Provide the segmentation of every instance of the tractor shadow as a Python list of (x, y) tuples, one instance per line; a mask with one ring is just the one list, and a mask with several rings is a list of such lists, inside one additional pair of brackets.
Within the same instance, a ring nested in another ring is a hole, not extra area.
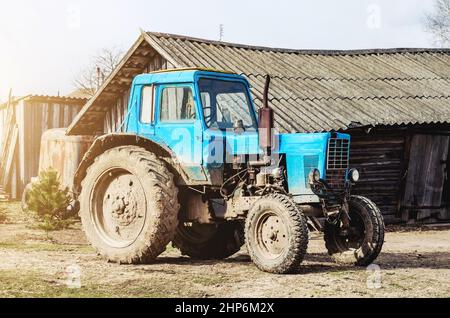
[[(409, 253), (383, 252), (373, 264), (379, 265), (382, 270), (411, 269), (450, 269), (450, 252)], [(308, 274), (326, 272), (363, 271), (367, 270), (367, 266), (355, 266), (351, 264), (336, 264), (330, 255), (313, 253), (306, 256), (305, 261), (301, 266), (299, 274)]]
[[(435, 252), (416, 254), (418, 253), (405, 253), (385, 252), (373, 263), (380, 266), (382, 270), (411, 269), (450, 269), (450, 252)], [(349, 264), (336, 264), (329, 255), (318, 253), (311, 253), (306, 255), (304, 263), (303, 262), (297, 275), (313, 274), (322, 273), (366, 271), (368, 267), (360, 267)], [(247, 254), (241, 252), (240, 254), (223, 260), (195, 260), (185, 256), (169, 257), (164, 256), (157, 259), (154, 265), (178, 265), (201, 266), (219, 266), (222, 264), (241, 266), (245, 267), (254, 266), (250, 258)], [(151, 267), (145, 266), (147, 270), (152, 271)]]
[(169, 257), (163, 256), (158, 258), (153, 264), (165, 265), (163, 264), (172, 265), (180, 265), (185, 264), (202, 266), (205, 265), (231, 264), (242, 265), (247, 264), (251, 264), (252, 262), (250, 258), (247, 254), (239, 254), (229, 258), (221, 260), (210, 260), (192, 259), (186, 256), (173, 257)]

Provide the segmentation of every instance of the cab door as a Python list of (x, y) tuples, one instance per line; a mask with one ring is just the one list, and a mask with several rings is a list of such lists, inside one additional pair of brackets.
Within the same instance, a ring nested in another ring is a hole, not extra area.
[(138, 134), (145, 137), (150, 139), (154, 138), (155, 132), (155, 85), (146, 85), (139, 88), (136, 94), (135, 102), (140, 101), (140, 108), (138, 112), (139, 122), (138, 120), (137, 130)]
[(193, 84), (165, 84), (156, 86), (155, 92), (156, 96), (155, 127), (155, 136), (170, 148), (176, 155), (184, 170), (193, 181), (207, 181), (207, 177), (202, 165), (202, 127), (201, 114), (195, 93)]

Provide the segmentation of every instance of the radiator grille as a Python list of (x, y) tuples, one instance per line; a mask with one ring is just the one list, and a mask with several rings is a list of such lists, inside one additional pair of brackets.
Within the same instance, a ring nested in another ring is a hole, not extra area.
[(349, 165), (349, 149), (350, 143), (348, 139), (331, 138), (329, 141), (328, 151), (328, 155), (327, 170), (337, 170), (348, 169)]
[(345, 184), (346, 176), (346, 172), (349, 167), (350, 141), (348, 139), (336, 138), (331, 138), (329, 141), (328, 148), (327, 163), (326, 180), (328, 184), (331, 188), (338, 189), (344, 188)]

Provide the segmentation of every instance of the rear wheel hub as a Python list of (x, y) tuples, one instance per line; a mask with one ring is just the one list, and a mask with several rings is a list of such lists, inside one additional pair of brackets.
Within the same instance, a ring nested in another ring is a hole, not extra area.
[(145, 220), (145, 211), (146, 207), (144, 191), (137, 177), (125, 171), (112, 171), (103, 176), (100, 181), (96, 193), (98, 197), (94, 215), (96, 228), (100, 235), (113, 246), (120, 247), (126, 246), (134, 242), (142, 231)]

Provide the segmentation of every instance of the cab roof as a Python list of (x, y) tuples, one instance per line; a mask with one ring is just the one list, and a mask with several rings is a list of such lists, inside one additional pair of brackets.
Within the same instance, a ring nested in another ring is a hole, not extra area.
[(136, 76), (133, 82), (135, 84), (153, 84), (184, 83), (195, 82), (197, 78), (202, 76), (206, 76), (239, 80), (243, 80), (248, 83), (247, 79), (244, 76), (225, 71), (221, 71), (217, 70), (200, 68), (188, 68), (184, 69), (175, 69), (165, 70), (143, 74)]

